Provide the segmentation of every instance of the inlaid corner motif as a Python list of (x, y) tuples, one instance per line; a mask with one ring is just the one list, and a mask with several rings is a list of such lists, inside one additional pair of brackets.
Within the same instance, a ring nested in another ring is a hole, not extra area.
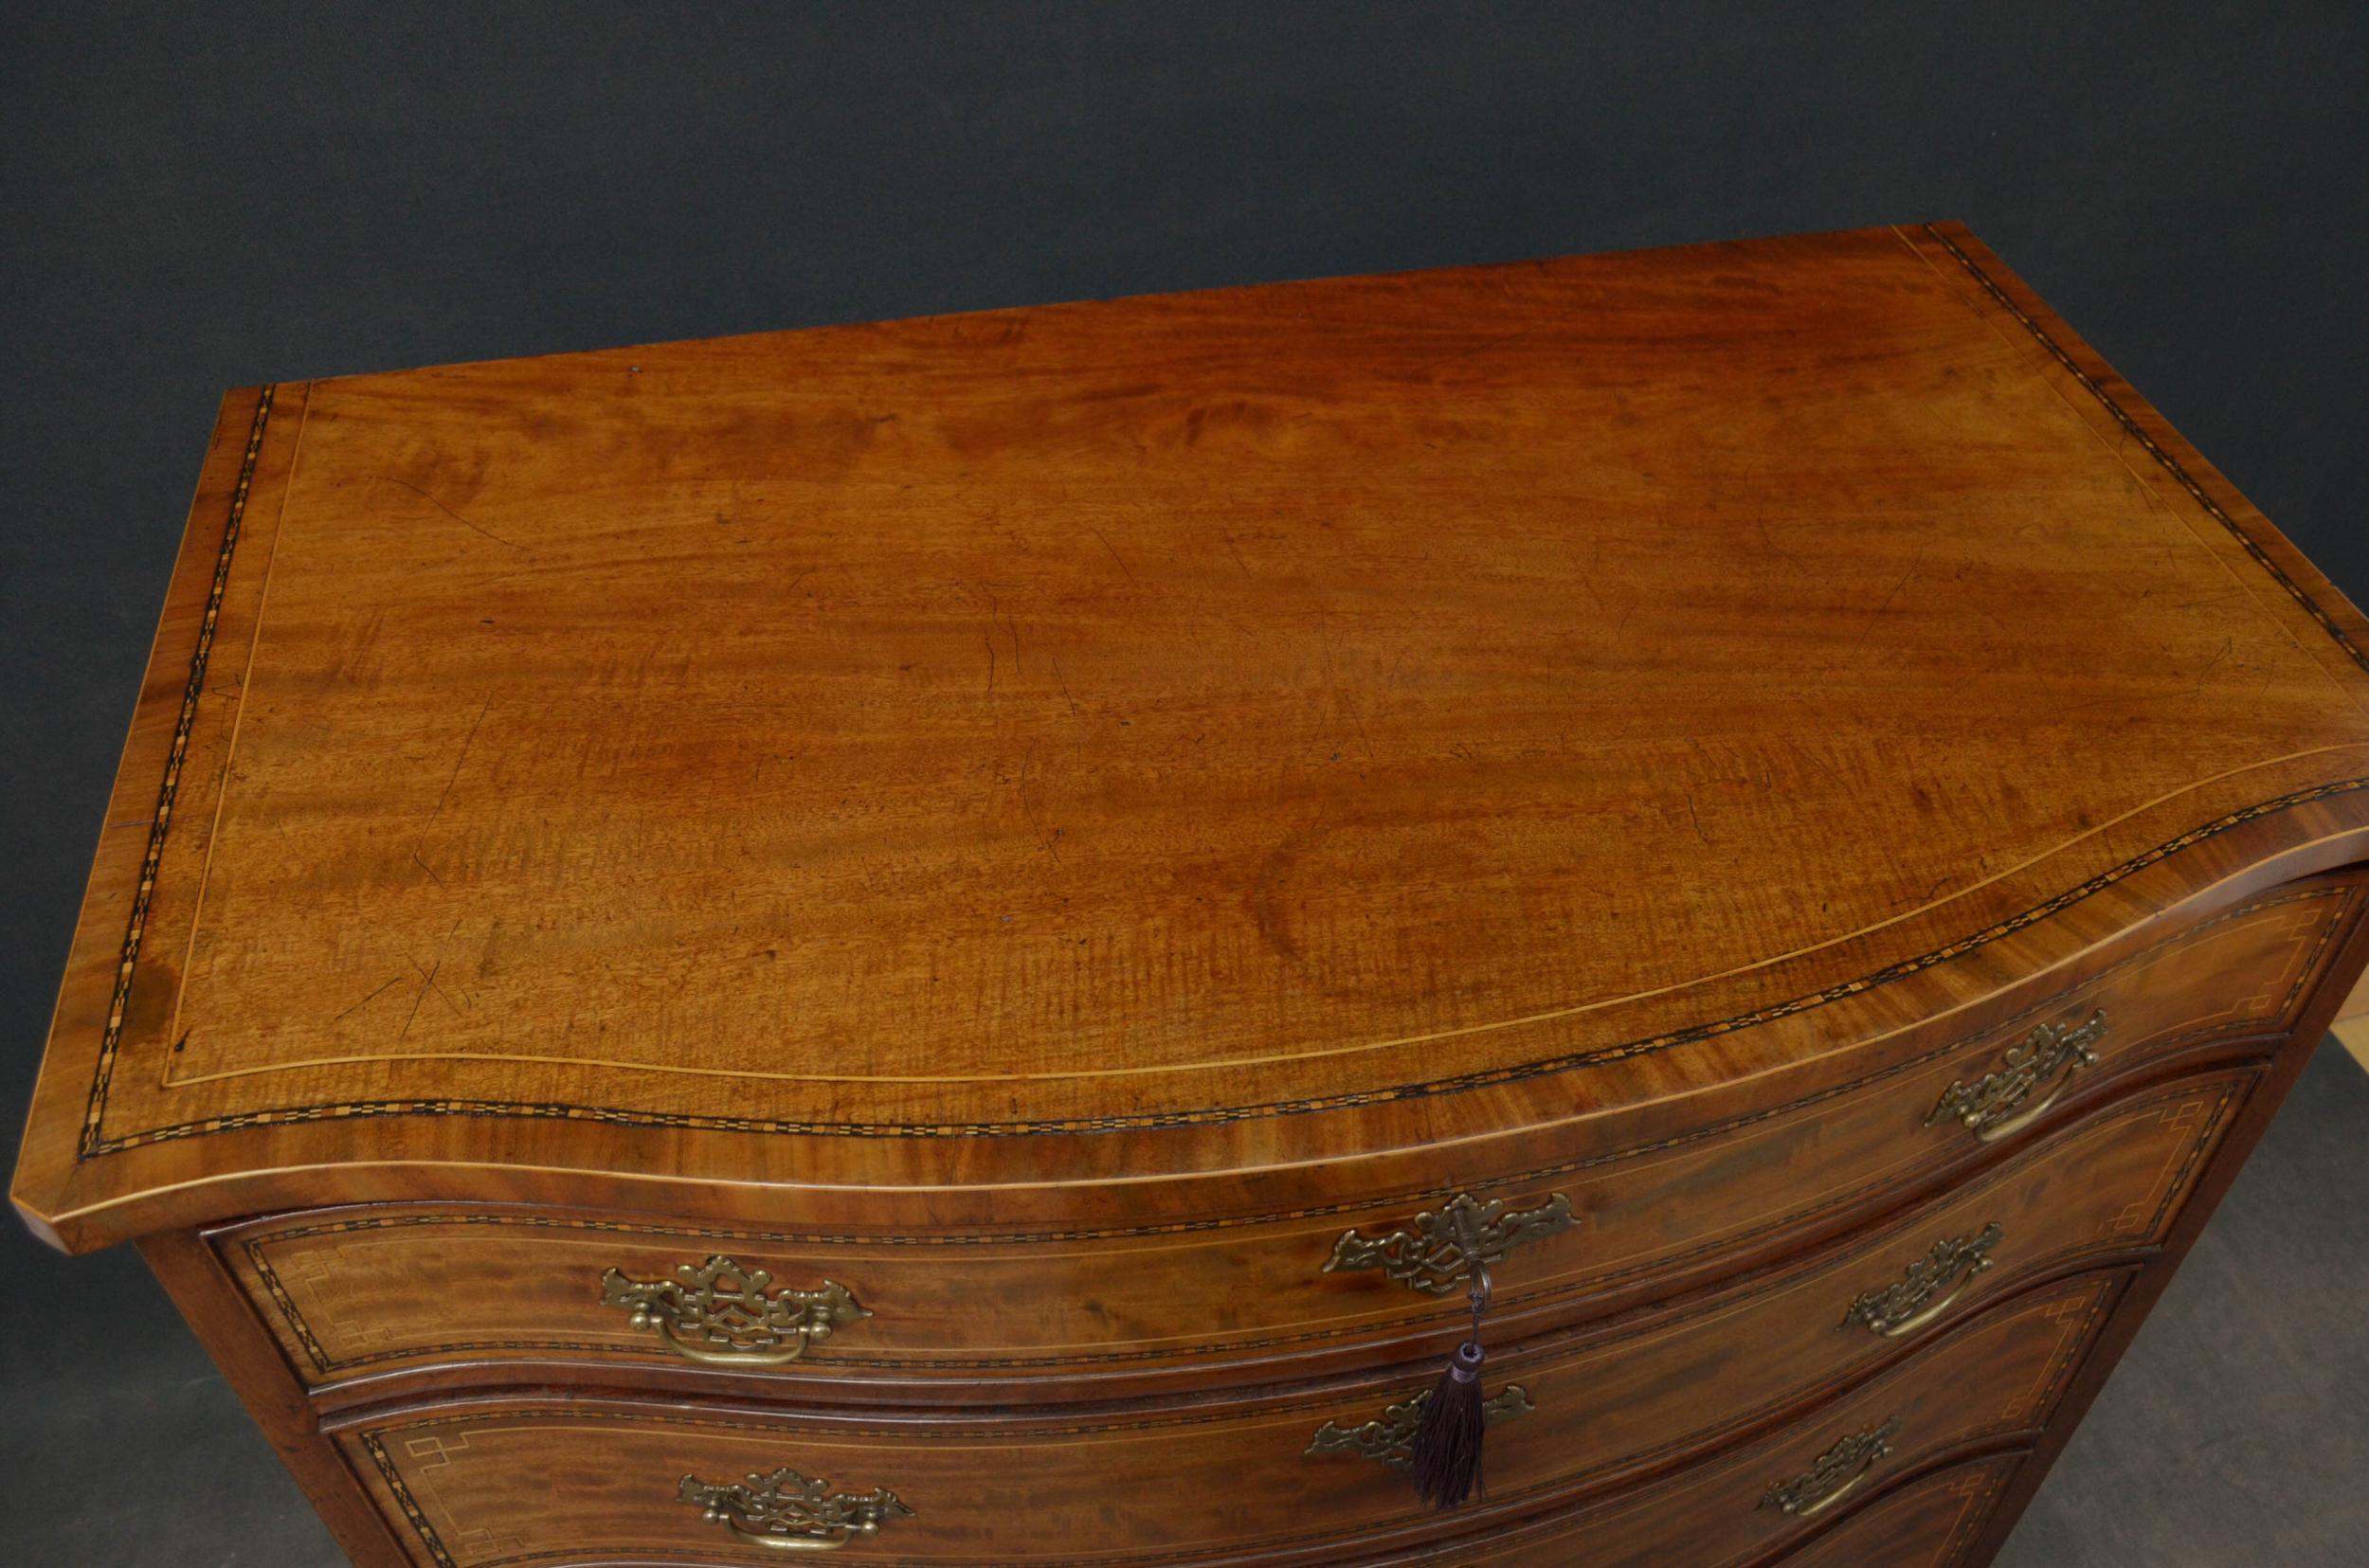
[(603, 1305), (628, 1310), (633, 1327), (655, 1330), (669, 1347), (686, 1359), (715, 1365), (780, 1365), (796, 1360), (838, 1330), (873, 1316), (845, 1287), (825, 1279), (812, 1289), (773, 1289), (773, 1276), (766, 1270), (745, 1268), (730, 1256), (717, 1254), (699, 1265), (679, 1264), (670, 1279), (636, 1281), (613, 1267), (602, 1276)]

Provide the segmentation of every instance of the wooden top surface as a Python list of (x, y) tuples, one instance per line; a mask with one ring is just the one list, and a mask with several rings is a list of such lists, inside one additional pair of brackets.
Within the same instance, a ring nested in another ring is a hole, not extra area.
[(343, 378), (231, 396), (198, 495), (63, 995), (17, 1197), (77, 1244), (119, 1235), (158, 1189), (247, 1171), (400, 1162), (886, 1184), (1015, 1178), (1048, 1162), (1105, 1177), (1276, 1162), (1313, 1124), (1335, 1148), (1406, 1147), (1519, 1114), (1510, 1085), (1584, 1109), (1673, 1092), (1847, 1040), (1926, 1001), (1873, 993), (1962, 953), (1961, 996), (2051, 960), (2047, 918), (2078, 902), (2122, 924), (2307, 840), (2326, 862), (2369, 818), (2369, 626), (1963, 229), (1940, 225), (1029, 309)]

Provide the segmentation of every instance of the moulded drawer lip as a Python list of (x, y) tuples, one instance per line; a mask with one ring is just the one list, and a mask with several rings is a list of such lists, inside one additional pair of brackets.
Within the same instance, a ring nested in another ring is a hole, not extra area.
[[(979, 1495), (950, 1480), (966, 1453), (1021, 1482), (1069, 1466), (1123, 1487), (1126, 1468), (1156, 1469), (1188, 1492), (1223, 1470), (1230, 1497), (1240, 1496), (1246, 1444), (1261, 1429), (1296, 1430), (1322, 1403), (1280, 1396), (1235, 1405), (1120, 1406), (1098, 1412), (988, 1413), (868, 1425), (865, 1415), (718, 1403), (702, 1407), (646, 1397), (557, 1397), (547, 1391), (512, 1392), (351, 1414), (323, 1424), (389, 1506), (408, 1517), (419, 1508), (403, 1478), (407, 1464), (434, 1468), (447, 1525), (476, 1528), (448, 1465), (497, 1466), (495, 1488), (566, 1486), (566, 1461), (553, 1478), (531, 1473), (570, 1429), (603, 1428), (601, 1467), (640, 1464), (653, 1474), (646, 1497), (622, 1505), (661, 1539), (598, 1543), (587, 1560), (635, 1560), (635, 1552), (701, 1555), (701, 1538), (671, 1539), (698, 1517), (672, 1495), (678, 1475), (714, 1470), (713, 1481), (787, 1465), (851, 1492), (884, 1485), (920, 1514), (946, 1517), (946, 1497)], [(1747, 1512), (1763, 1485), (1802, 1469), (1877, 1404), (1912, 1409), (1924, 1384), (1962, 1392), (2020, 1355), (2039, 1380), (1994, 1415), (1976, 1411), (1926, 1418), (1902, 1433), (1885, 1477), (1908, 1475), (1974, 1445), (2022, 1440), (2041, 1425), (2130, 1274), (2127, 1265), (2070, 1274), (2000, 1301), (1782, 1419), (1676, 1464), (1600, 1487), (1551, 1479), (1502, 1484), (1446, 1525), (1467, 1536), (1549, 1512), (1618, 1513), (1742, 1469), (1751, 1471)], [(1261, 1469), (1286, 1528), (1238, 1541), (1183, 1541), (1124, 1554), (1044, 1557), (1047, 1565), (1264, 1562), (1333, 1560), (1333, 1554), (1388, 1552), (1443, 1525), (1411, 1501), (1402, 1474), (1358, 1460), (1306, 1461), (1307, 1469)], [(986, 1544), (951, 1559), (898, 1555), (894, 1531), (884, 1529), (876, 1546), (850, 1559), (983, 1564), (1040, 1560)], [(1162, 1443), (1160, 1427), (1185, 1432), (1184, 1451), (1127, 1457), (1130, 1446)], [(648, 1454), (630, 1455), (626, 1433), (663, 1433)], [(1191, 1498), (1174, 1505), (1181, 1517), (1200, 1517)], [(1514, 1441), (1521, 1428), (1509, 1424), (1492, 1441)], [(1511, 1460), (1498, 1458), (1492, 1477), (1508, 1478)], [(907, 1533), (908, 1554), (931, 1543)], [(2044, 1350), (2027, 1343), (2050, 1325)]]
[[(1951, 1474), (1991, 1471), (1985, 1490), (1969, 1505), (1968, 1514), (1978, 1526), (1987, 1519), (1990, 1506), (2034, 1450), (2028, 1439), (1993, 1437), (1937, 1451), (1872, 1480), (1862, 1492), (1795, 1539), (1775, 1545), (1774, 1556), (1765, 1551), (1751, 1553), (1747, 1559), (1757, 1568), (1783, 1568), (1800, 1558), (1812, 1558), (1827, 1541), (1904, 1496)], [(1586, 1529), (1605, 1499), (1590, 1497), (1492, 1531), (1487, 1547), (1517, 1551), (1549, 1544), (1574, 1531)], [(1489, 1568), (1497, 1557), (1466, 1558), (1463, 1554), (1476, 1549), (1468, 1541), (1357, 1559), (1354, 1568), (1416, 1568), (1453, 1556), (1475, 1568)]]

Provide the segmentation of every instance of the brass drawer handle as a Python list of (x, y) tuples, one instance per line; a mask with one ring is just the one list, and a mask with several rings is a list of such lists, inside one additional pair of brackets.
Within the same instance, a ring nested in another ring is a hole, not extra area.
[(639, 1282), (611, 1268), (602, 1277), (604, 1306), (630, 1309), (633, 1327), (656, 1328), (669, 1348), (686, 1359), (703, 1364), (729, 1367), (775, 1366), (790, 1362), (836, 1330), (872, 1316), (845, 1288), (828, 1280), (808, 1290), (787, 1289), (771, 1293), (772, 1276), (768, 1271), (746, 1269), (729, 1256), (715, 1255), (700, 1266), (678, 1265), (671, 1280)]
[(1323, 1272), (1379, 1269), (1391, 1281), (1438, 1297), (1455, 1293), (1465, 1285), (1474, 1268), (1497, 1264), (1516, 1247), (1570, 1230), (1577, 1224), (1568, 1197), (1556, 1193), (1538, 1208), (1510, 1214), (1503, 1199), (1482, 1203), (1461, 1192), (1439, 1211), (1418, 1214), (1412, 1229), (1368, 1238), (1353, 1228), (1340, 1235)]
[[(1953, 1080), (1924, 1122), (1927, 1126), (1955, 1119), (1986, 1143), (2009, 1136), (2039, 1119), (2065, 1090), (2075, 1072), (2095, 1066), (2100, 1058), (2092, 1048), (2103, 1037), (2107, 1022), (2101, 1009), (2077, 1027), (2053, 1023), (2037, 1026), (2019, 1046), (2006, 1052), (2001, 1068), (1971, 1084)], [(2047, 1091), (2034, 1103), (2025, 1104), (2045, 1086)]]
[(1890, 1439), (1897, 1434), (1901, 1421), (1895, 1415), (1878, 1427), (1842, 1438), (1825, 1452), (1806, 1473), (1788, 1481), (1771, 1485), (1758, 1505), (1799, 1520), (1813, 1517), (1836, 1505), (1863, 1480), (1873, 1465), (1890, 1452)]
[(1992, 1267), (1991, 1250), (2003, 1238), (2003, 1227), (1992, 1221), (1978, 1235), (1940, 1239), (1926, 1256), (1909, 1266), (1900, 1283), (1864, 1292), (1852, 1303), (1841, 1323), (1845, 1327), (1860, 1324), (1881, 1337), (1904, 1337), (1938, 1318), (1970, 1286), (1976, 1276)]
[(781, 1552), (835, 1550), (859, 1538), (873, 1535), (889, 1520), (914, 1517), (913, 1511), (886, 1487), (857, 1495), (831, 1492), (828, 1482), (785, 1467), (769, 1475), (750, 1474), (737, 1484), (712, 1485), (686, 1474), (678, 1485), (678, 1500), (701, 1508), (705, 1522), (723, 1524), (737, 1541)]
[[(1415, 1434), (1433, 1391), (1426, 1389), (1405, 1400), (1387, 1407), (1381, 1416), (1347, 1429), (1329, 1420), (1315, 1433), (1303, 1454), (1311, 1458), (1347, 1453), (1402, 1469), (1410, 1468)], [(1492, 1426), (1530, 1413), (1535, 1407), (1523, 1385), (1510, 1383), (1481, 1405), (1484, 1426)]]

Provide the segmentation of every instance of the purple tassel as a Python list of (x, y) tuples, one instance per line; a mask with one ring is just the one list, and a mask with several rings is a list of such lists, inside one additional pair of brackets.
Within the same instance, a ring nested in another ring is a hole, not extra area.
[(1458, 1346), (1422, 1410), (1413, 1440), (1410, 1466), (1418, 1496), (1437, 1510), (1457, 1506), (1476, 1492), (1486, 1498), (1482, 1478), (1484, 1417), (1480, 1373), (1487, 1356), (1475, 1337)]

